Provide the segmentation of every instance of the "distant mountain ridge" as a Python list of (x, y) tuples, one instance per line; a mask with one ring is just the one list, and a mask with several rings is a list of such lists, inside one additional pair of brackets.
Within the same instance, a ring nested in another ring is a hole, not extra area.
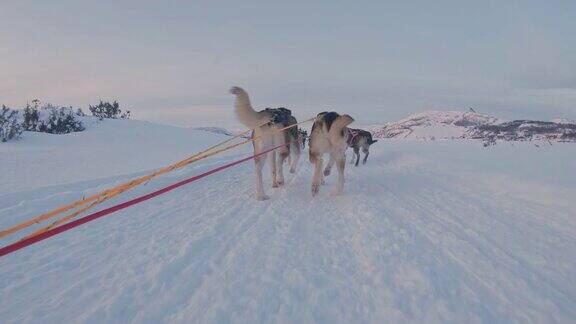
[(492, 116), (481, 114), (471, 111), (467, 112), (455, 111), (429, 111), (411, 115), (399, 121), (382, 125), (369, 127), (375, 138), (398, 138), (428, 140), (445, 139), (478, 139), (490, 144), (498, 140), (512, 141), (552, 140), (557, 141), (576, 141), (576, 123), (566, 119), (551, 121), (519, 120), (507, 121)]

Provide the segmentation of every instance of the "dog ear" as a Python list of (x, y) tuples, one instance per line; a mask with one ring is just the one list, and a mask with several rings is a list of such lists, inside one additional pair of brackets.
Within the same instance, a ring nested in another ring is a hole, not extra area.
[(347, 115), (342, 115), (338, 117), (341, 118), (344, 123), (344, 126), (346, 126), (352, 123), (353, 121), (354, 123), (354, 119), (351, 116), (346, 114)]

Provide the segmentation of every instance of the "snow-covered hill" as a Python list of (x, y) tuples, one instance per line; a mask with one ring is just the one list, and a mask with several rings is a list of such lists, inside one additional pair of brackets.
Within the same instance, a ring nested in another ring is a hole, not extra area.
[(216, 134), (224, 135), (229, 136), (233, 136), (234, 134), (228, 130), (224, 128), (218, 127), (195, 127), (194, 130), (198, 130)]
[[(571, 323), (576, 317), (576, 167), (576, 146), (564, 143), (539, 148), (523, 143), (481, 148), (476, 142), (440, 141), (432, 143), (398, 140), (373, 144), (367, 166), (346, 168), (347, 179), (344, 196), (329, 195), (336, 179), (330, 175), (318, 198), (310, 198), (311, 167), (305, 156), (295, 174), (287, 174), (287, 186), (275, 190), (265, 184), (272, 199), (260, 203), (253, 200), (254, 180), (252, 163), (247, 163), (52, 238), (0, 259), (0, 323), (123, 323), (127, 322), (216, 323), (226, 322), (343, 323), (460, 323), (464, 322), (505, 323)], [(163, 166), (227, 136), (135, 121), (111, 121), (90, 126), (85, 132), (58, 136), (26, 133), (20, 141), (0, 145), (0, 229), (52, 208), (119, 183), (152, 168)], [(223, 156), (211, 158), (159, 178), (102, 207), (143, 194), (250, 153), (250, 146)]]
[(497, 118), (472, 112), (448, 111), (429, 111), (420, 113), (413, 114), (397, 122), (387, 124), (383, 126), (372, 126), (371, 130), (374, 136), (378, 138), (398, 138), (421, 139), (448, 139), (465, 138), (469, 127), (478, 125), (489, 124), (494, 124), (500, 122)]
[(507, 121), (474, 112), (446, 111), (430, 111), (411, 115), (399, 121), (381, 126), (373, 126), (369, 128), (375, 137), (384, 138), (422, 139), (426, 140), (445, 139), (475, 139), (490, 143), (497, 140), (512, 141), (546, 140), (565, 141), (576, 141), (576, 123), (563, 119), (551, 122), (524, 120)]
[(209, 144), (222, 140), (225, 136), (208, 133), (203, 131), (156, 124), (137, 120), (111, 119), (100, 121), (96, 118), (85, 118), (86, 131), (61, 135), (31, 132), (25, 132), (21, 139), (1, 144), (0, 149), (0, 193), (6, 193), (41, 187), (126, 174), (160, 167), (188, 156)]

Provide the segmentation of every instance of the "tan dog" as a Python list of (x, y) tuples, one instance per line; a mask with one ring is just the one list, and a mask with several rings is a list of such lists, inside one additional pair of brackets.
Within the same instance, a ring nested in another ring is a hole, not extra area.
[(318, 114), (312, 128), (309, 140), (309, 154), (310, 162), (314, 164), (314, 173), (312, 183), (312, 195), (314, 196), (318, 194), (322, 180), (323, 154), (330, 153), (330, 160), (323, 175), (329, 175), (331, 166), (336, 162), (338, 170), (338, 182), (335, 194), (340, 194), (343, 192), (344, 180), (345, 158), (345, 153), (347, 146), (347, 139), (349, 135), (346, 126), (352, 123), (354, 119), (348, 115), (340, 115), (335, 112), (323, 112)]
[[(247, 127), (254, 129), (251, 137), (259, 137), (253, 142), (254, 150), (254, 155), (282, 144), (287, 144), (265, 155), (255, 158), (256, 174), (256, 200), (264, 200), (269, 198), (264, 192), (262, 180), (262, 169), (265, 163), (266, 157), (268, 157), (272, 178), (272, 187), (276, 188), (284, 184), (283, 163), (292, 151), (295, 157), (292, 161), (290, 172), (294, 173), (300, 154), (300, 147), (297, 142), (298, 134), (297, 126), (281, 131), (274, 131), (285, 127), (297, 123), (296, 119), (291, 115), (291, 110), (284, 108), (267, 108), (261, 111), (256, 111), (252, 108), (249, 97), (246, 91), (239, 87), (234, 87), (229, 91), (236, 96), (235, 107), (235, 112), (240, 122)], [(276, 152), (278, 152), (278, 162), (276, 159)]]

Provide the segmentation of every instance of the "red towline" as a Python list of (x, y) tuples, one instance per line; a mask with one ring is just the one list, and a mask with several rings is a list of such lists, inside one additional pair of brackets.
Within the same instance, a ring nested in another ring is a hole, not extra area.
[(270, 152), (285, 145), (289, 145), (290, 143), (279, 145), (254, 155), (226, 164), (200, 174), (178, 182), (171, 185), (150, 193), (99, 211), (47, 231), (41, 234), (14, 243), (0, 248), (0, 257), (7, 255), (53, 236), (72, 229), (81, 225), (123, 209), (150, 199), (210, 175), (226, 169)]

